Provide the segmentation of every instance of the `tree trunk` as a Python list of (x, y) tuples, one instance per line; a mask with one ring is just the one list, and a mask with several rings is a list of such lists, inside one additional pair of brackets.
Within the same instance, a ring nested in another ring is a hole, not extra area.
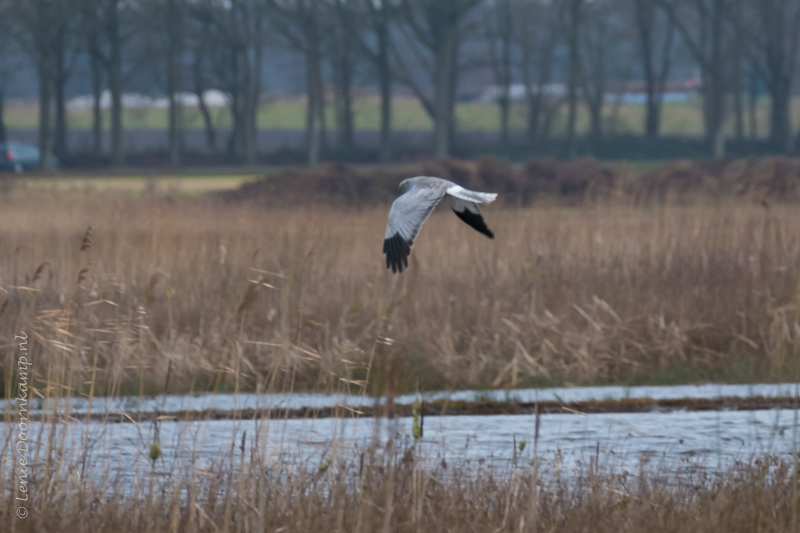
[(725, 156), (725, 141), (723, 128), (724, 116), (724, 102), (725, 92), (724, 88), (723, 39), (723, 20), (725, 16), (725, 0), (713, 0), (714, 9), (713, 13), (712, 48), (712, 54), (710, 67), (711, 73), (711, 92), (712, 100), (711, 104), (712, 120), (710, 133), (712, 141), (713, 151), (712, 155), (716, 158), (721, 158)]
[(54, 85), (55, 92), (54, 96), (55, 110), (55, 120), (54, 143), (53, 151), (56, 156), (63, 159), (68, 153), (68, 146), (67, 123), (65, 99), (65, 80), (59, 75), (57, 75)]
[[(451, 57), (450, 82), (447, 102), (449, 119), (448, 124), (448, 145), (451, 151), (454, 144), (457, 124), (457, 118), (455, 112), (455, 106), (457, 95), (456, 93), (458, 84), (458, 36), (456, 44), (451, 51)], [(456, 32), (458, 30), (456, 25)]]
[(236, 162), (238, 157), (238, 148), (241, 136), (241, 115), (240, 111), (241, 101), (240, 103), (241, 96), (238, 91), (231, 92), (231, 100), (230, 104), (231, 116), (232, 121), (230, 134), (228, 138), (226, 150), (226, 158), (229, 163)]
[(354, 146), (354, 132), (353, 121), (350, 66), (342, 64), (341, 68), (337, 107), (338, 107), (338, 114), (339, 144), (346, 148), (350, 148)]
[(590, 117), (590, 136), (593, 152), (599, 148), (603, 137), (603, 108), (605, 103), (606, 83), (606, 70), (605, 57), (607, 36), (605, 15), (600, 11), (589, 15), (591, 18), (588, 24), (584, 24), (585, 30), (582, 46), (583, 58), (580, 68), (584, 96)]
[(250, 104), (251, 108), (251, 112), (248, 118), (249, 140), (250, 145), (248, 158), (249, 164), (254, 165), (257, 163), (258, 150), (258, 122), (261, 88), (261, 69), (263, 53), (263, 47), (261, 38), (262, 30), (261, 25), (262, 19), (259, 11), (255, 29), (255, 35), (253, 41), (253, 68), (252, 66), (250, 89), (251, 99)]
[(526, 97), (528, 110), (527, 117), (527, 127), (526, 131), (528, 143), (531, 144), (535, 143), (537, 139), (538, 127), (540, 120), (542, 102), (541, 85), (535, 93), (530, 87), (526, 87)]
[(543, 143), (550, 138), (553, 120), (556, 114), (563, 103), (563, 98), (550, 104), (544, 106), (544, 118), (542, 122), (542, 126), (540, 132), (540, 139)]
[(316, 88), (315, 92), (317, 99), (316, 109), (318, 114), (318, 123), (319, 127), (318, 131), (319, 141), (321, 149), (327, 149), (328, 145), (327, 134), (326, 100), (325, 89), (323, 81), (321, 66), (321, 58), (317, 57), (316, 64), (315, 80)]
[(744, 124), (742, 94), (742, 71), (741, 67), (742, 55), (740, 44), (737, 38), (734, 45), (733, 79), (732, 88), (734, 95), (733, 101), (735, 120), (735, 131), (736, 139), (740, 141), (744, 138)]
[(701, 68), (704, 117), (707, 141), (710, 147), (712, 157), (720, 158), (725, 156), (725, 141), (723, 127), (725, 112), (725, 89), (723, 76), (725, 71), (725, 47), (723, 41), (725, 30), (724, 25), (726, 18), (730, 16), (730, 7), (725, 0), (712, 0), (709, 6), (699, 3), (694, 23), (702, 30), (698, 38), (694, 38), (686, 23), (687, 17), (680, 16), (676, 11), (674, 5), (664, 0), (656, 0), (664, 9), (681, 34), (684, 42)]
[(341, 0), (336, 0), (335, 4), (338, 36), (336, 46), (337, 63), (338, 67), (334, 73), (334, 77), (336, 81), (336, 118), (338, 134), (337, 139), (340, 146), (350, 149), (354, 144), (354, 136), (352, 104), (352, 73), (353, 67), (352, 48), (353, 29), (350, 19), (353, 14), (347, 5)]
[(111, 95), (111, 158), (113, 167), (122, 167), (125, 163), (125, 158), (123, 142), (122, 108), (122, 40), (119, 25), (119, 7), (118, 0), (112, 0), (110, 4), (108, 26), (108, 38), (110, 47), (109, 76), (109, 83)]
[[(206, 146), (209, 151), (216, 152), (216, 133), (210, 112), (204, 97), (205, 87), (203, 76), (203, 56), (199, 48), (194, 50), (193, 70), (194, 92), (198, 98), (198, 103), (199, 109), (203, 118), (206, 140)], [(206, 25), (206, 32), (208, 32), (208, 26)]]
[(243, 94), (241, 119), (242, 123), (242, 134), (244, 158), (246, 164), (252, 167), (255, 163), (256, 158), (255, 143), (255, 125), (254, 120), (256, 111), (254, 88), (253, 70), (248, 57), (247, 49), (242, 49), (240, 54), (242, 65), (243, 74), (242, 83)]
[[(320, 115), (318, 108), (321, 98), (318, 94), (318, 84), (316, 79), (319, 72), (319, 65), (318, 50), (316, 46), (310, 46), (308, 51), (306, 60), (307, 66), (307, 96), (306, 131), (307, 161), (309, 166), (313, 166), (317, 165), (319, 161), (322, 137), (318, 132), (320, 124)], [(310, 33), (307, 42), (316, 44), (316, 39), (312, 40)]]
[(500, 110), (501, 141), (503, 145), (507, 145), (510, 138), (509, 125), (509, 121), (511, 101), (510, 93), (511, 77), (511, 59), (512, 51), (511, 42), (513, 34), (513, 23), (512, 14), (507, 1), (498, 5), (500, 20), (499, 35), (501, 40), (500, 69), (499, 77), (502, 93), (498, 102)]
[(453, 84), (456, 66), (456, 52), (458, 43), (457, 26), (453, 25), (447, 25), (441, 38), (441, 42), (437, 48), (435, 58), (436, 64), (434, 106), (434, 131), (435, 153), (437, 158), (446, 158), (450, 156), (454, 104), (453, 97), (454, 88)]
[(582, 0), (569, 0), (568, 27), (568, 43), (569, 53), (567, 98), (568, 102), (567, 140), (567, 154), (569, 158), (574, 158), (576, 154), (576, 129), (577, 107), (577, 87), (580, 67), (579, 46), (579, 37)]
[(40, 167), (47, 169), (52, 168), (53, 160), (53, 145), (51, 119), (52, 83), (52, 70), (50, 66), (50, 58), (47, 56), (40, 58), (38, 71), (39, 81), (39, 131), (38, 131), (40, 155)]
[[(521, 71), (523, 82), (525, 86), (527, 109), (527, 120), (526, 135), (528, 144), (533, 144), (536, 140), (541, 102), (541, 80), (539, 80), (538, 86), (538, 90), (534, 91), (533, 84), (530, 73), (531, 49), (530, 37), (527, 33), (523, 36), (522, 51), (522, 66)], [(530, 20), (525, 20), (522, 24), (530, 24)], [(522, 30), (527, 32), (528, 30)]]
[(177, 69), (174, 55), (170, 54), (168, 61), (167, 84), (167, 91), (169, 103), (168, 114), (168, 142), (170, 158), (170, 163), (174, 168), (180, 165), (179, 115), (181, 106), (176, 97), (177, 88), (178, 84), (177, 79)]
[(216, 133), (208, 106), (205, 101), (204, 95), (204, 91), (200, 90), (196, 92), (198, 99), (199, 108), (203, 117), (206, 139), (206, 145), (208, 150), (214, 152), (216, 151)]
[(602, 141), (603, 133), (603, 119), (602, 115), (603, 103), (602, 98), (592, 98), (590, 107), (590, 133), (592, 144), (595, 149), (599, 146)]
[(749, 126), (750, 132), (750, 137), (753, 141), (758, 137), (757, 114), (758, 84), (758, 80), (757, 71), (755, 65), (751, 65), (750, 73), (748, 101)]
[(655, 17), (653, 4), (647, 0), (635, 0), (634, 4), (639, 40), (639, 45), (645, 82), (646, 98), (645, 135), (652, 138), (658, 136), (658, 123), (659, 119), (658, 112), (659, 104), (656, 93), (656, 77), (653, 62), (653, 54), (652, 45)]
[(68, 154), (67, 137), (67, 123), (65, 93), (65, 87), (68, 75), (66, 71), (63, 28), (61, 29), (54, 48), (53, 59), (55, 62), (55, 72), (53, 78), (53, 83), (55, 103), (55, 124), (53, 148), (54, 155), (62, 159)]
[(637, 24), (642, 63), (645, 80), (646, 100), (645, 133), (647, 137), (654, 138), (659, 135), (661, 114), (663, 102), (663, 95), (671, 64), (671, 56), (674, 27), (671, 17), (667, 19), (665, 39), (661, 51), (660, 69), (656, 68), (655, 59), (656, 52), (654, 42), (656, 38), (654, 32), (657, 27), (656, 8), (654, 0), (634, 0), (635, 15)]
[(2, 85), (0, 85), (0, 143), (6, 142), (7, 139), (5, 122), (4, 115), (4, 106), (5, 94)]
[(788, 154), (792, 152), (792, 136), (790, 120), (790, 102), (791, 98), (790, 85), (786, 80), (780, 80), (771, 87), (771, 122), (770, 120), (771, 140), (776, 148)]
[(503, 72), (502, 95), (500, 101), (501, 141), (505, 146), (509, 141), (510, 137), (509, 126), (509, 121), (511, 100), (510, 96), (511, 74), (511, 58), (510, 31), (509, 34), (504, 36), (503, 41), (503, 52), (502, 56), (503, 68)]
[(180, 164), (180, 122), (181, 105), (176, 96), (176, 91), (175, 86), (171, 82), (168, 86), (169, 99), (168, 120), (168, 140), (170, 159), (170, 165), (177, 168)]
[(166, 62), (167, 66), (166, 79), (169, 104), (168, 115), (168, 146), (171, 166), (176, 167), (180, 165), (181, 149), (181, 104), (175, 96), (180, 90), (180, 68), (181, 44), (181, 15), (176, 4), (176, 0), (168, 0), (165, 13), (167, 18), (165, 24), (168, 33), (167, 37), (168, 45)]
[(721, 158), (725, 156), (725, 148), (724, 133), (722, 127), (722, 110), (724, 94), (721, 86), (721, 81), (718, 77), (721, 73), (717, 67), (712, 67), (712, 73), (706, 73), (703, 79), (703, 94), (706, 124), (707, 140), (711, 148), (711, 156), (715, 158)]
[(661, 99), (656, 93), (653, 86), (652, 87), (648, 82), (647, 87), (646, 117), (645, 134), (647, 137), (654, 138), (658, 137), (660, 128), (660, 121)]
[(92, 153), (96, 162), (100, 159), (102, 152), (102, 111), (101, 107), (102, 89), (102, 68), (101, 59), (97, 50), (92, 46), (90, 46), (90, 57), (91, 77), (93, 101), (92, 104)]
[[(527, 111), (527, 140), (529, 144), (534, 144), (544, 128), (540, 128), (542, 112), (547, 102), (548, 95), (544, 93), (551, 80), (554, 49), (557, 32), (550, 28), (550, 33), (545, 41), (546, 45), (539, 54), (539, 66), (537, 80), (535, 84), (531, 78), (530, 65), (532, 58), (531, 53), (533, 45), (530, 41), (530, 33), (526, 33), (523, 38), (522, 60), (523, 64), (522, 73), (526, 91)], [(531, 32), (526, 27), (533, 23), (529, 18), (521, 22), (522, 32)]]
[(378, 15), (379, 19), (376, 28), (378, 47), (377, 64), (380, 89), (381, 105), (381, 123), (379, 156), (380, 162), (388, 162), (391, 158), (392, 147), (391, 142), (392, 100), (392, 86), (391, 69), (389, 59), (389, 46), (388, 23), (386, 9), (383, 5)]
[(39, 0), (35, 4), (30, 27), (33, 48), (39, 86), (39, 113), (38, 136), (40, 156), (39, 163), (41, 167), (47, 169), (52, 168), (53, 158), (53, 148), (51, 106), (53, 94), (53, 61), (53, 54), (55, 49), (52, 35), (54, 17), (49, 2)]
[(303, 24), (305, 36), (307, 76), (307, 89), (308, 101), (306, 121), (306, 135), (307, 161), (310, 166), (316, 165), (319, 161), (321, 151), (327, 144), (326, 134), (324, 89), (322, 79), (318, 13), (316, 0), (312, 0), (309, 12), (304, 14)]

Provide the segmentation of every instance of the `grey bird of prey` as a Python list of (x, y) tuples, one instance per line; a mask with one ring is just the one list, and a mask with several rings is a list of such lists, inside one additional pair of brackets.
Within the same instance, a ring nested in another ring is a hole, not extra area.
[(414, 240), (425, 221), (439, 202), (446, 196), (452, 209), (460, 219), (481, 233), (494, 240), (494, 235), (483, 220), (478, 205), (492, 203), (498, 194), (470, 191), (450, 181), (434, 177), (418, 176), (401, 181), (399, 188), (404, 193), (395, 200), (391, 206), (385, 237), (383, 252), (386, 256), (387, 269), (391, 267), (392, 273), (401, 272), (408, 267), (408, 259)]

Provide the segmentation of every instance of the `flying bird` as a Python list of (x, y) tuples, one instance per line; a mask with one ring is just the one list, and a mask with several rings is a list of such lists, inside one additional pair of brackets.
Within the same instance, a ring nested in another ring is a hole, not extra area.
[(492, 203), (498, 194), (470, 191), (450, 181), (434, 177), (419, 176), (403, 180), (398, 188), (404, 193), (396, 199), (391, 206), (385, 237), (383, 252), (386, 256), (386, 266), (394, 272), (402, 272), (404, 267), (408, 268), (408, 257), (415, 238), (423, 224), (438, 203), (446, 196), (452, 209), (459, 218), (479, 232), (494, 240), (494, 235), (482, 218), (478, 205)]

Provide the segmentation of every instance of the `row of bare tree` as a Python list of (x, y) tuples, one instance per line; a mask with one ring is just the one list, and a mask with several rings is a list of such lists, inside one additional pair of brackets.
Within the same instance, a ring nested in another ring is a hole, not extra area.
[[(489, 71), (497, 88), (502, 142), (509, 142), (513, 84), (525, 86), (527, 142), (534, 143), (549, 136), (556, 111), (566, 105), (566, 141), (570, 155), (575, 153), (578, 109), (582, 103), (589, 111), (591, 140), (601, 141), (609, 126), (607, 94), (623, 80), (641, 79), (646, 96), (645, 135), (659, 135), (663, 96), (676, 63), (691, 64), (699, 70), (706, 136), (714, 156), (724, 155), (723, 123), (733, 115), (737, 136), (755, 135), (758, 88), (764, 86), (770, 97), (770, 139), (780, 150), (791, 154), (800, 140), (794, 138), (790, 109), (800, 44), (800, 0), (24, 0), (0, 0), (0, 141), (4, 136), (2, 109), (4, 83), (14, 72), (4, 57), (10, 49), (20, 49), (37, 70), (40, 146), (44, 165), (68, 153), (66, 89), (71, 76), (89, 75), (93, 96), (93, 154), (101, 157), (103, 115), (99, 100), (104, 90), (111, 92), (110, 154), (113, 165), (124, 165), (123, 122), (123, 92), (130, 80), (147, 70), (157, 86), (152, 90), (168, 96), (169, 152), (172, 164), (180, 165), (182, 112), (178, 92), (197, 94), (209, 150), (224, 150), (231, 161), (256, 162), (257, 116), (265, 77), (281, 74), (264, 72), (265, 55), (286, 49), (304, 60), (305, 93), (307, 97), (306, 140), (308, 163), (315, 164), (327, 143), (326, 96), (333, 87), (337, 143), (347, 148), (354, 145), (353, 88), (356, 83), (376, 85), (381, 98), (380, 158), (388, 161), (392, 150), (392, 89), (401, 85), (413, 92), (433, 121), (436, 156), (449, 155), (456, 127), (455, 104), (466, 72)], [(218, 147), (218, 131), (203, 95), (210, 88), (226, 93), (233, 124), (224, 147)], [(565, 92), (551, 90), (555, 82), (564, 83)]]

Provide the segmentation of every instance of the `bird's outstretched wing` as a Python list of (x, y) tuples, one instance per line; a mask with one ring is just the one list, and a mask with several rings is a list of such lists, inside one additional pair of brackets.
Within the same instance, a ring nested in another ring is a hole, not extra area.
[(402, 272), (404, 267), (408, 267), (408, 257), (415, 238), (427, 218), (443, 197), (448, 184), (440, 179), (441, 183), (433, 182), (424, 186), (414, 186), (394, 201), (391, 207), (385, 237), (383, 252), (386, 256), (387, 268), (391, 268), (393, 272)]
[(483, 204), (490, 203), (496, 199), (497, 194), (493, 193), (486, 193), (471, 191), (457, 185), (448, 188), (446, 192), (450, 206), (458, 217), (476, 230), (494, 240), (494, 234), (487, 226), (479, 210), (478, 204)]

